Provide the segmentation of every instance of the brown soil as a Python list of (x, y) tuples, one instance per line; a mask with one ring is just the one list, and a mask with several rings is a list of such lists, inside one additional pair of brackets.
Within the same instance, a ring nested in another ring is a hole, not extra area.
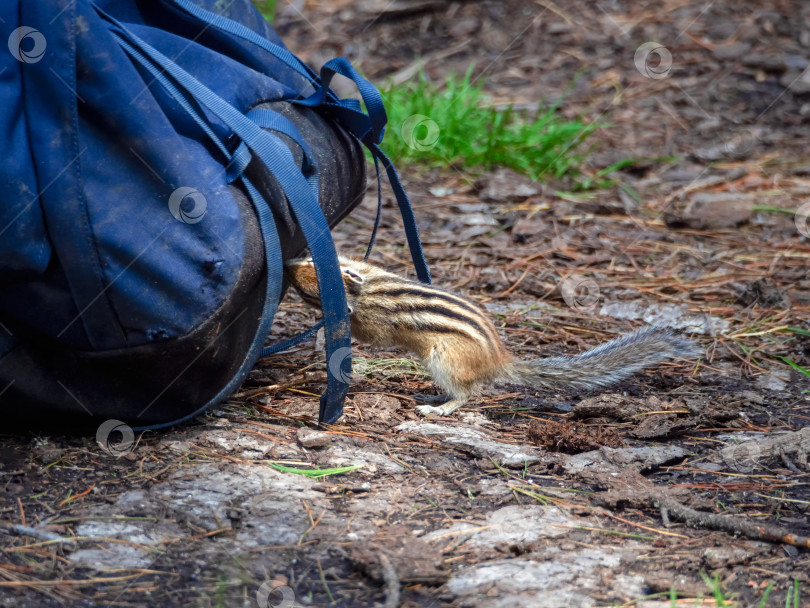
[[(584, 195), (565, 194), (572, 182), (549, 182), (538, 195), (514, 201), (504, 185), (501, 199), (481, 196), (492, 179), (513, 185), (519, 178), (501, 173), (464, 174), (456, 169), (400, 169), (416, 211), (435, 283), (471, 297), (492, 312), (511, 351), (524, 358), (578, 352), (649, 321), (680, 326), (706, 350), (700, 362), (676, 360), (598, 395), (494, 388), (448, 419), (423, 422), (410, 395), (434, 390), (429, 378), (395, 351), (358, 347), (354, 359), (363, 363), (341, 421), (320, 435), (301, 430), (314, 424), (326, 370), (314, 340), (263, 362), (229, 403), (177, 429), (140, 435), (136, 446), (117, 458), (102, 451), (92, 438), (2, 436), (0, 446), (0, 606), (258, 606), (293, 606), (375, 606), (443, 606), (668, 606), (671, 587), (687, 605), (716, 605), (699, 573), (716, 576), (737, 606), (757, 606), (769, 584), (775, 585), (765, 606), (781, 606), (797, 579), (805, 606), (810, 592), (810, 551), (696, 526), (654, 506), (650, 489), (693, 510), (810, 535), (810, 471), (806, 444), (777, 455), (759, 453), (756, 442), (722, 457), (720, 449), (810, 427), (810, 379), (780, 358), (810, 370), (810, 341), (790, 328), (810, 330), (810, 243), (789, 213), (763, 212), (762, 207), (798, 208), (809, 199), (810, 8), (797, 1), (613, 2), (377, 0), (280, 3), (276, 26), (291, 48), (316, 65), (335, 55), (347, 55), (372, 81), (407, 78), (420, 57), (431, 79), (474, 65), (496, 102), (517, 104), (560, 103), (563, 114), (610, 124), (596, 136), (587, 175), (625, 158), (639, 159), (618, 174), (618, 185)], [(374, 261), (398, 272), (412, 272), (396, 207), (388, 194)], [(374, 188), (364, 204), (334, 232), (341, 253), (362, 255), (373, 223)], [(659, 41), (673, 56), (664, 78), (647, 78), (634, 65), (635, 50), (646, 41)], [(287, 294), (272, 338), (289, 336), (310, 324), (314, 314), (294, 294)], [(363, 465), (358, 470), (314, 480), (272, 469), (267, 462), (297, 468)], [(598, 302), (566, 301), (559, 285), (580, 276), (596, 283)], [(28, 536), (14, 524), (58, 535), (49, 540)]]

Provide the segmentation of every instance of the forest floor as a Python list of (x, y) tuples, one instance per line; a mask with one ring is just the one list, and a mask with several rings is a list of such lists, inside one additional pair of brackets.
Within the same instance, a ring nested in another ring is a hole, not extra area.
[[(414, 408), (413, 394), (435, 390), (426, 372), (401, 351), (357, 346), (355, 376), (342, 420), (320, 433), (314, 429), (326, 372), (317, 339), (262, 361), (229, 403), (175, 429), (138, 435), (136, 445), (117, 457), (103, 452), (91, 437), (3, 435), (0, 447), (0, 606), (406, 606), (536, 607), (807, 606), (810, 599), (810, 551), (792, 545), (810, 536), (810, 378), (798, 368), (810, 369), (810, 224), (794, 211), (810, 200), (810, 8), (797, 1), (609, 2), (383, 0), (314, 2), (279, 3), (275, 25), (290, 48), (316, 66), (333, 56), (346, 55), (375, 83), (408, 80), (422, 69), (432, 81), (475, 65), (474, 75), (499, 104), (558, 103), (563, 116), (605, 123), (591, 138), (583, 170), (586, 177), (625, 159), (633, 159), (604, 188), (579, 192), (571, 179), (534, 184), (504, 169), (469, 171), (411, 164), (399, 169), (412, 200), (435, 284), (470, 297), (490, 312), (510, 349), (521, 358), (576, 353), (648, 322), (682, 329), (705, 353), (700, 360), (676, 360), (598, 394), (579, 391), (555, 393), (496, 386), (447, 419), (424, 419)], [(373, 261), (401, 274), (413, 273), (396, 204), (388, 193)], [(377, 192), (371, 183), (364, 203), (334, 231), (341, 253), (363, 255), (374, 219)], [(286, 294), (272, 338), (288, 337), (311, 324), (315, 314), (293, 293)], [(657, 41), (671, 54), (671, 65), (634, 65), (637, 47)], [(360, 466), (354, 470), (315, 479), (275, 469), (270, 464), (296, 468)], [(28, 536), (13, 525), (48, 532), (51, 538)]]

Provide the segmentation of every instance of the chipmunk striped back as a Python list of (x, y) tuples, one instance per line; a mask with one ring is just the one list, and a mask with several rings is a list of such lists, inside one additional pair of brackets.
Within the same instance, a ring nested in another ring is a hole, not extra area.
[(347, 280), (354, 299), (363, 298), (364, 306), (361, 312), (366, 316), (365, 323), (390, 325), (394, 329), (404, 328), (433, 333), (454, 335), (462, 339), (469, 339), (489, 350), (498, 349), (502, 344), (496, 330), (488, 316), (469, 301), (440, 288), (412, 281), (361, 262), (341, 259), (342, 268), (351, 269), (364, 279), (362, 283), (355, 283), (355, 279), (346, 274)]
[[(359, 340), (383, 346), (404, 345), (403, 338), (411, 343), (410, 332), (441, 334), (489, 351), (500, 351), (506, 356), (505, 348), (489, 316), (472, 303), (443, 289), (404, 278), (367, 263), (341, 256), (339, 260), (344, 279), (348, 303), (352, 311), (353, 333)], [(309, 304), (319, 305), (319, 296), (316, 276), (311, 261), (305, 260), (288, 266), (288, 274), (293, 284)], [(422, 357), (426, 352), (416, 352)]]
[[(423, 360), (439, 386), (454, 395), (462, 392), (470, 396), (480, 385), (494, 381), (512, 359), (488, 315), (468, 300), (440, 288), (407, 279), (366, 263), (341, 256), (339, 259), (351, 313), (352, 336), (363, 342), (381, 346), (402, 346), (416, 354)], [(317, 305), (319, 298), (316, 276), (311, 261), (305, 260), (288, 265), (289, 279), (307, 302)]]

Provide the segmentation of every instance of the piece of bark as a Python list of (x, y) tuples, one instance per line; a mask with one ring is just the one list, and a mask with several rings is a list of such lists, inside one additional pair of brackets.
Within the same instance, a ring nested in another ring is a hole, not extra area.
[(689, 228), (699, 230), (729, 229), (741, 226), (749, 222), (751, 217), (756, 199), (750, 195), (727, 193), (713, 193), (699, 192), (692, 195), (683, 208), (669, 210), (664, 215), (664, 220), (668, 227), (675, 228)]
[(759, 440), (754, 440), (727, 446), (713, 456), (713, 462), (721, 462), (734, 469), (744, 471), (750, 471), (755, 469), (760, 461), (785, 455), (791, 455), (796, 454), (799, 465), (806, 469), (808, 465), (808, 456), (810, 452), (810, 427), (806, 427), (801, 430), (779, 434)]

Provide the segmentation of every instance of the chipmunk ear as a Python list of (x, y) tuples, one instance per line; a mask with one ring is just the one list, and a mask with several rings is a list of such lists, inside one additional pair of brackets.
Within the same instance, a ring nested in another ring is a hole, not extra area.
[(359, 285), (364, 283), (364, 277), (356, 271), (349, 268), (343, 268), (342, 272), (344, 279), (352, 283)]
[(349, 268), (343, 267), (341, 270), (347, 295), (351, 297), (358, 295), (361, 290), (361, 286), (365, 281), (364, 277), (361, 274), (354, 270)]

